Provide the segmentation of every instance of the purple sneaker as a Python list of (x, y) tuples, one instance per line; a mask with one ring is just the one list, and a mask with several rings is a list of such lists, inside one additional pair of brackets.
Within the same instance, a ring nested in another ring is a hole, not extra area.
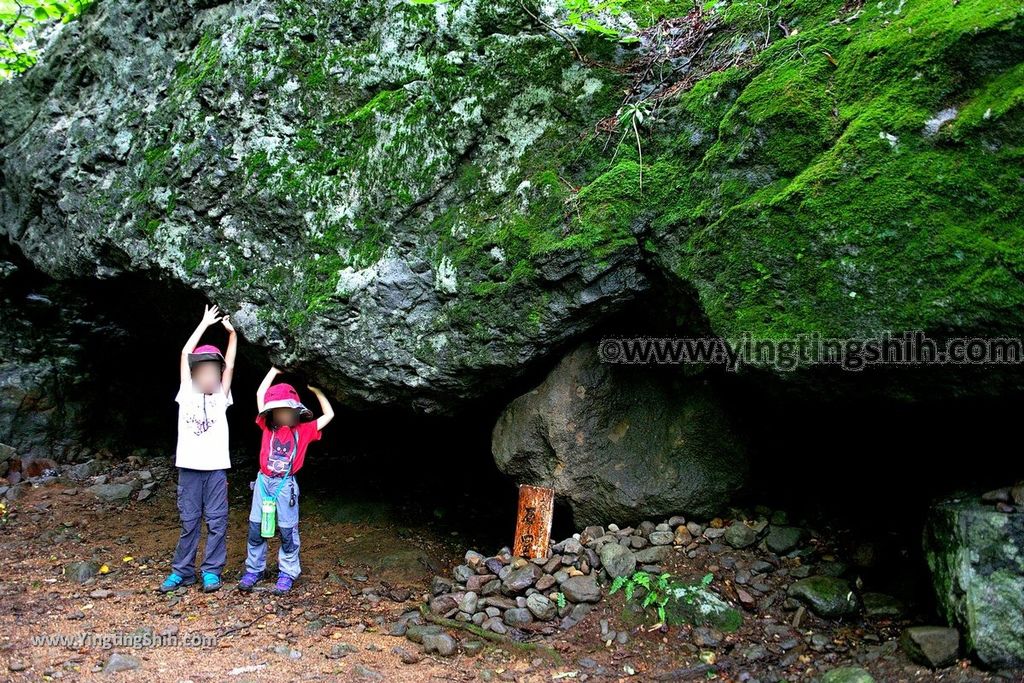
[(245, 592), (251, 591), (256, 583), (263, 578), (263, 572), (254, 572), (246, 571), (239, 582), (238, 589)]
[(272, 593), (279, 595), (287, 593), (292, 587), (294, 579), (286, 574), (281, 573), (279, 575), (274, 588), (272, 589)]

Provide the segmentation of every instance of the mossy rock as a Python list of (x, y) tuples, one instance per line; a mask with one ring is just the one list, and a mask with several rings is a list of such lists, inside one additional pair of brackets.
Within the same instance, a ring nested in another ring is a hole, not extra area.
[(790, 585), (787, 595), (798, 599), (808, 605), (815, 614), (825, 618), (836, 618), (856, 614), (860, 608), (860, 600), (846, 580), (829, 576), (811, 576), (797, 581)]
[[(665, 618), (664, 623), (670, 626), (688, 625), (695, 626), (709, 626), (728, 633), (738, 630), (743, 620), (742, 614), (702, 584), (689, 584), (672, 581), (666, 594), (668, 599), (665, 605)], [(638, 586), (632, 598), (625, 601), (619, 616), (624, 623), (633, 625), (642, 624), (653, 624), (659, 619), (655, 606), (645, 608), (641, 605), (647, 592), (642, 586)]]
[(862, 668), (856, 667), (840, 667), (828, 671), (822, 677), (819, 683), (874, 683), (875, 680), (869, 672)]
[(695, 626), (709, 626), (727, 633), (737, 631), (743, 622), (742, 614), (712, 591), (701, 585), (678, 586), (670, 590), (670, 599), (665, 608), (667, 625), (689, 624)]
[[(793, 0), (766, 20), (761, 2), (736, 0), (704, 9), (716, 28), (688, 73), (634, 137), (598, 129), (617, 117), (633, 54), (589, 36), (578, 41), (595, 59), (584, 62), (515, 1), (437, 3), (277, 0), (258, 10), (242, 2), (209, 3), (175, 23), (179, 2), (130, 0), (88, 15), (60, 34), (32, 70), (0, 86), (0, 109), (12, 123), (0, 129), (0, 232), (46, 272), (64, 280), (128, 275), (181, 285), (221, 304), (245, 338), (275, 361), (310, 371), (353, 404), (397, 404), (436, 411), (451, 410), (539, 366), (640, 299), (666, 299), (663, 282), (678, 292), (667, 318), (703, 335), (783, 339), (816, 332), (841, 339), (907, 330), (962, 336), (1024, 336), (1024, 203), (1019, 171), (1024, 154), (1024, 25), (1020, 7), (997, 0), (891, 0), (854, 7), (842, 0)], [(997, 393), (1009, 385), (944, 371), (935, 384), (950, 392)], [(689, 13), (692, 4), (627, 3), (641, 23)], [(931, 398), (935, 390), (912, 379), (879, 383), (880, 390)], [(56, 143), (50, 111), (71, 112)], [(558, 24), (557, 5), (534, 8)]]
[(975, 495), (936, 503), (930, 512), (924, 534), (924, 549), (940, 611), (949, 624), (958, 626), (963, 634), (967, 649), (988, 666), (1000, 668), (1016, 668), (1024, 666), (1024, 512), (1003, 513), (984, 503)]

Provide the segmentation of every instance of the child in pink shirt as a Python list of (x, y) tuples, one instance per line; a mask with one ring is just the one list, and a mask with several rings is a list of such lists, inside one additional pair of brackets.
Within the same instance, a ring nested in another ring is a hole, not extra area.
[(273, 367), (264, 379), (257, 393), (259, 413), (255, 421), (262, 431), (259, 472), (254, 486), (250, 513), (245, 572), (239, 583), (239, 590), (250, 591), (263, 576), (266, 565), (267, 539), (262, 533), (261, 520), (265, 501), (275, 501), (276, 528), (281, 540), (278, 558), (278, 577), (273, 593), (282, 594), (289, 591), (301, 572), (299, 559), (298, 508), (299, 489), (293, 475), (302, 467), (308, 445), (321, 438), (321, 430), (334, 418), (333, 408), (323, 393), (315, 387), (308, 387), (318, 399), (323, 414), (315, 420), (312, 412), (300, 402), (298, 394), (290, 384), (271, 384), (280, 371)]

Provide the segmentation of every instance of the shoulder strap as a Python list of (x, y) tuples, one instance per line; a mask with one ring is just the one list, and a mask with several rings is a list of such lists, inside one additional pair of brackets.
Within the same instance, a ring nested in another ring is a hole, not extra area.
[(289, 458), (288, 467), (284, 476), (286, 479), (291, 473), (291, 469), (297, 456), (298, 444), (298, 432), (296, 428), (291, 428), (293, 438), (292, 451)]

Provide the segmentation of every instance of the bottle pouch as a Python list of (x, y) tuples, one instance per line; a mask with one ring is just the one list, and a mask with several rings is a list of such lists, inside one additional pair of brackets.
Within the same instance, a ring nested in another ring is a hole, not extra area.
[[(290, 474), (298, 446), (297, 434), (293, 429), (292, 452), (284, 475), (278, 483), (272, 495), (266, 488), (266, 477), (261, 471), (256, 478), (261, 490), (261, 538), (272, 538), (276, 532), (276, 520), (277, 498), (282, 486), (290, 480)], [(292, 495), (294, 501), (294, 488), (292, 488)]]
[(264, 499), (262, 503), (261, 512), (261, 537), (266, 538), (272, 538), (276, 532), (276, 501)]

